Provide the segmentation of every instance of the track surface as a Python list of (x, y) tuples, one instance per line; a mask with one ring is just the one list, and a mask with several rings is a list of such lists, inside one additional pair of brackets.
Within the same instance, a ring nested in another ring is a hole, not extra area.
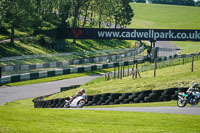
[(81, 85), (86, 83), (102, 75), (94, 75), (92, 76), (88, 76), (76, 78), (69, 79), (56, 81), (44, 83), (34, 84), (21, 86), (5, 87), (0, 87), (0, 105), (2, 105), (6, 103), (6, 102), (10, 102), (18, 100), (31, 98), (40, 96), (52, 94), (58, 92), (60, 92), (60, 87), (65, 87), (73, 85)]
[[(119, 111), (136, 112), (146, 112), (161, 113), (178, 114), (196, 115), (200, 115), (200, 106), (196, 106), (198, 107), (186, 107), (182, 108), (176, 107), (124, 107), (108, 108), (84, 108), (78, 109), (74, 108), (74, 109), (79, 110), (93, 110), (110, 111)], [(72, 109), (73, 111), (73, 108), (69, 108)]]

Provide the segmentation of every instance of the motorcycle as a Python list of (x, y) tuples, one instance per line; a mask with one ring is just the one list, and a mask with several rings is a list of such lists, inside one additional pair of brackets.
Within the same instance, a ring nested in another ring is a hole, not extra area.
[(65, 102), (64, 108), (82, 108), (85, 104), (86, 100), (86, 96), (78, 96), (78, 98), (77, 96), (74, 100), (73, 97), (70, 97), (69, 100), (65, 100), (66, 104)]
[[(180, 107), (184, 107), (188, 104), (187, 103), (191, 105), (197, 105), (199, 103), (200, 99), (200, 93), (197, 91), (193, 91), (191, 95), (189, 96), (188, 97), (186, 93), (182, 92), (178, 93), (177, 106)], [(185, 97), (187, 96), (187, 98)]]

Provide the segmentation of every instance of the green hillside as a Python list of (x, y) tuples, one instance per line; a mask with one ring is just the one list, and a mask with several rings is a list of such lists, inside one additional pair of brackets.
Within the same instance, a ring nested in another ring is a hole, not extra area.
[(66, 48), (65, 46), (64, 50), (58, 51), (60, 50), (49, 49), (34, 42), (16, 41), (15, 40), (15, 45), (13, 45), (13, 46), (8, 43), (2, 44), (0, 44), (0, 58), (6, 57), (19, 56), (27, 55), (40, 54), (50, 54), (62, 52), (73, 52), (73, 51), (77, 52), (90, 51), (103, 50), (112, 49), (129, 48), (134, 47), (135, 43), (135, 41), (131, 41), (115, 40), (77, 40), (76, 43), (77, 43), (74, 48), (73, 46), (74, 45), (70, 43), (73, 41), (70, 40), (66, 41)]
[(131, 5), (134, 10), (135, 15), (132, 21), (132, 24), (128, 27), (131, 28), (152, 28), (159, 29), (157, 28), (166, 29), (200, 29), (200, 19), (199, 15), (200, 11), (200, 7), (181, 6), (171, 5), (151, 4), (131, 3)]
[[(154, 77), (154, 72), (153, 70), (147, 71), (140, 73), (142, 78), (138, 78), (133, 80), (131, 76), (123, 78), (122, 80), (117, 79), (115, 80), (105, 81), (104, 77), (94, 80), (80, 87), (86, 89), (88, 95), (100, 94), (105, 93), (126, 93), (139, 92), (145, 90), (157, 90), (176, 87), (188, 87), (194, 82), (200, 82), (200, 74), (199, 76), (200, 70), (199, 65), (200, 61), (195, 61), (194, 66), (194, 72), (191, 72), (191, 63), (188, 63), (184, 65), (173, 66), (160, 69), (159, 68), (156, 75), (158, 76)], [(48, 99), (52, 99), (61, 97), (65, 97), (74, 95), (80, 88), (77, 88), (77, 89), (64, 92), (56, 94), (48, 98)]]
[[(139, 28), (160, 29), (200, 29), (200, 19), (199, 15), (200, 11), (200, 7), (184, 6), (169, 5), (155, 4), (149, 4), (135, 3), (131, 3), (131, 5), (134, 10), (135, 15), (129, 28)], [(171, 42), (182, 48), (181, 49), (180, 54), (184, 54), (193, 53), (199, 51), (200, 51), (200, 42)]]

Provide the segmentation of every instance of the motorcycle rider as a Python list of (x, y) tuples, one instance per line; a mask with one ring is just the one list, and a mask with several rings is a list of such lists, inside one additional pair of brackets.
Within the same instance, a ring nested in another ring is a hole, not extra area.
[(81, 96), (85, 99), (86, 99), (85, 90), (83, 87), (80, 92), (79, 90), (76, 94), (76, 96), (73, 96), (71, 102), (76, 98), (80, 96)]
[[(187, 95), (185, 98), (186, 99), (191, 100), (187, 98), (192, 97), (192, 92), (195, 91), (199, 91), (198, 87), (198, 83), (193, 83), (193, 85), (186, 91)], [(192, 101), (195, 102), (195, 99)]]

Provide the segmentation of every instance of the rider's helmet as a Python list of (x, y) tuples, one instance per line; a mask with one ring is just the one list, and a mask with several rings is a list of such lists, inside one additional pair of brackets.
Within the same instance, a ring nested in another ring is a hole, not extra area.
[(82, 87), (81, 92), (85, 93), (85, 89), (83, 88)]
[(198, 88), (198, 83), (193, 83), (192, 87), (194, 88)]

